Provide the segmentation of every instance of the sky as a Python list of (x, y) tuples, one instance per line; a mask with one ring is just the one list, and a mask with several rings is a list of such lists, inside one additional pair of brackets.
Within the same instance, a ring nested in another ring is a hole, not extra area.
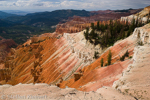
[(75, 9), (82, 10), (82, 9), (90, 11), (97, 10), (105, 10), (109, 9), (114, 10), (120, 9), (137, 8), (143, 8), (149, 5), (150, 5), (150, 0), (0, 0), (0, 10), (14, 10), (31, 11), (50, 11), (60, 9)]

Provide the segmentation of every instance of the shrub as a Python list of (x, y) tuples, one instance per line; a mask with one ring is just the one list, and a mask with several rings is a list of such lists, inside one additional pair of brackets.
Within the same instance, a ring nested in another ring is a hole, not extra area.
[(104, 62), (103, 61), (103, 57), (101, 60), (101, 67), (103, 67)]
[(129, 57), (129, 54), (128, 49), (125, 54), (120, 58), (120, 61), (124, 61), (125, 57)]
[(142, 41), (140, 41), (139, 40), (138, 45), (143, 46), (144, 45)]
[(125, 57), (124, 54), (120, 59), (120, 61), (124, 61)]
[(133, 57), (131, 56), (128, 58), (131, 59)]
[(108, 59), (108, 65), (111, 65), (111, 59), (112, 57), (111, 50), (109, 50)]
[(98, 56), (99, 53), (95, 51), (94, 56), (95, 60), (96, 59), (100, 56)]

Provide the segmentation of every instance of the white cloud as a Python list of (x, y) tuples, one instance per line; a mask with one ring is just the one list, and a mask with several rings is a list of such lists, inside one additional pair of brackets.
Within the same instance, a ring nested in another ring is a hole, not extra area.
[(135, 8), (139, 8), (147, 6), (149, 3), (150, 5), (150, 0), (131, 0), (133, 1), (129, 0), (75, 0), (55, 0), (57, 1), (49, 0), (0, 0), (0, 9), (19, 9), (17, 10), (25, 9), (23, 10), (30, 9), (50, 9), (54, 10), (55, 9), (80, 9), (93, 10), (110, 9), (114, 9)]

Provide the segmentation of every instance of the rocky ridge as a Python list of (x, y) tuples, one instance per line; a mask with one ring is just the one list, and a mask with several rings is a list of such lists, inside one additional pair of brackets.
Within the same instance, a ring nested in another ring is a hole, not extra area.
[(146, 7), (145, 6), (144, 10), (143, 10), (140, 12), (136, 14), (131, 15), (126, 17), (121, 17), (121, 21), (125, 21), (132, 22), (133, 19), (137, 20), (137, 19), (143, 23), (148, 22), (146, 21), (150, 20), (149, 16), (150, 14), (150, 6)]
[(149, 100), (150, 98), (149, 93), (150, 95), (150, 76), (149, 71), (150, 71), (149, 67), (150, 63), (148, 60), (150, 57), (149, 51), (150, 51), (149, 43), (150, 28), (150, 24), (148, 24), (140, 28), (135, 29), (135, 30), (133, 34), (133, 38), (136, 38), (137, 40), (142, 42), (142, 46), (140, 43), (140, 45), (135, 47), (134, 50), (133, 63), (130, 65), (129, 65), (127, 70), (123, 72), (123, 76), (117, 81), (113, 84), (113, 88), (114, 87), (118, 90), (125, 94), (128, 94), (138, 99), (143, 100)]
[[(71, 34), (66, 33), (62, 36), (58, 34), (58, 36), (56, 33), (50, 34), (51, 35), (46, 34), (42, 36), (36, 37), (31, 38), (30, 40), (21, 46), (19, 46), (16, 50), (14, 54), (9, 54), (5, 62), (5, 68), (8, 68), (10, 71), (9, 76), (6, 75), (6, 77), (9, 77), (9, 80), (6, 81), (6, 83), (12, 84), (14, 85), (20, 83), (20, 82), (25, 83), (32, 83), (33, 81), (38, 82), (51, 83), (55, 83), (53, 84), (59, 83), (60, 80), (66, 80), (72, 76), (74, 72), (78, 71), (83, 68), (83, 67), (91, 64), (96, 59), (92, 58), (94, 57), (94, 52), (97, 51), (102, 52), (100, 47), (98, 46), (95, 47), (86, 41), (83, 34), (84, 30), (82, 32)], [(1, 80), (3, 84), (4, 84), (3, 80), (2, 80), (5, 75), (2, 75), (0, 77), (2, 77)], [(11, 76), (11, 80), (10, 78), (10, 74)], [(34, 69), (35, 71), (32, 70)]]

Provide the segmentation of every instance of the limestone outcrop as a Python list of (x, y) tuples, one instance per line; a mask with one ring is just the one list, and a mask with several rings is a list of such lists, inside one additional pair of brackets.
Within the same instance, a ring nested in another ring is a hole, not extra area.
[(125, 21), (132, 22), (133, 19), (137, 20), (137, 19), (143, 23), (146, 23), (149, 19), (150, 21), (150, 6), (149, 6), (145, 8), (143, 8), (145, 9), (140, 12), (136, 14), (131, 15), (126, 17), (121, 17), (121, 21)]
[(139, 28), (136, 28), (133, 34), (133, 38), (136, 38), (140, 41), (138, 42), (142, 42), (142, 44), (149, 44), (150, 42), (150, 37), (149, 39), (150, 35), (150, 32), (149, 34), (150, 30), (150, 24), (148, 24), (144, 26)]
[(149, 66), (150, 64), (148, 60), (150, 57), (149, 50), (150, 52), (150, 47), (144, 46), (139, 46), (135, 48), (134, 53), (133, 60), (134, 60), (133, 64), (130, 65), (126, 71), (124, 71), (123, 75), (119, 80), (114, 83), (113, 87), (125, 94), (127, 94), (137, 98), (137, 99), (144, 100), (149, 100), (150, 98), (149, 93), (150, 95), (150, 87), (149, 83), (150, 77), (149, 73), (150, 69), (149, 71)]
[(149, 42), (149, 38), (148, 39), (147, 36), (149, 37), (150, 32), (150, 24), (148, 24), (140, 28), (135, 29), (135, 30), (133, 34), (133, 38), (135, 38), (139, 41), (142, 41), (142, 45), (138, 44), (134, 49), (133, 62), (132, 64), (128, 66), (127, 70), (123, 72), (122, 76), (118, 81), (114, 82), (113, 87), (125, 94), (128, 94), (137, 99), (144, 100), (149, 100), (150, 98), (149, 93), (150, 95), (150, 73), (149, 75), (150, 70), (149, 68), (150, 62), (148, 60), (150, 57), (149, 50), (150, 52)]

